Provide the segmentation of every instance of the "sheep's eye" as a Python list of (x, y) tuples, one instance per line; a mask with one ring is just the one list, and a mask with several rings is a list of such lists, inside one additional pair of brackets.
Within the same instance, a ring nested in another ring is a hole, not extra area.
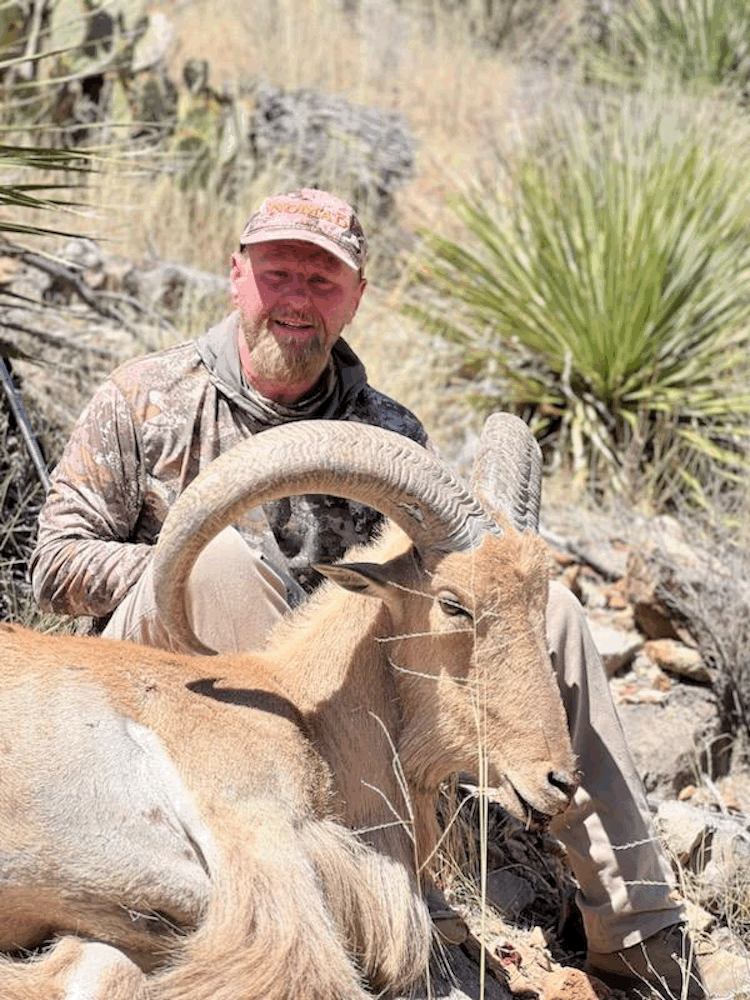
[(471, 614), (465, 606), (461, 604), (459, 600), (453, 594), (440, 594), (438, 597), (438, 602), (441, 609), (446, 615), (453, 616), (463, 616), (471, 619)]

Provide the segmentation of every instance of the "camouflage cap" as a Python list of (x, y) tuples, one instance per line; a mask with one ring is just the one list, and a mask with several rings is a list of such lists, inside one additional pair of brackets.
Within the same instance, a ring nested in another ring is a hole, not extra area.
[(327, 250), (356, 271), (364, 270), (367, 253), (367, 240), (354, 210), (350, 205), (330, 193), (315, 189), (303, 189), (267, 197), (247, 222), (240, 239), (240, 247), (275, 240), (290, 239), (310, 242)]

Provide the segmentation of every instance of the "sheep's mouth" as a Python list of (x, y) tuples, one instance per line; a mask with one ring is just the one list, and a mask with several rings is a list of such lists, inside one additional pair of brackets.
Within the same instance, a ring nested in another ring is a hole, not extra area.
[(548, 813), (536, 809), (532, 804), (528, 802), (512, 782), (508, 781), (518, 806), (517, 817), (523, 821), (527, 829), (534, 831), (544, 831), (549, 825), (552, 818)]
[[(486, 794), (491, 801), (496, 801), (518, 820), (524, 824), (526, 828), (532, 831), (544, 831), (549, 825), (552, 819), (551, 815), (535, 808), (523, 795), (511, 780), (506, 775), (501, 786), (485, 788)], [(464, 776), (459, 786), (466, 796), (477, 797), (481, 794), (479, 787), (471, 780)]]

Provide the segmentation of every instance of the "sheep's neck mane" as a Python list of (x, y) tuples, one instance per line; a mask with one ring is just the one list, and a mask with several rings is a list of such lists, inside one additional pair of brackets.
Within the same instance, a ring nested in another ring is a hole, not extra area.
[(338, 807), (345, 822), (353, 830), (364, 831), (367, 842), (414, 867), (414, 850), (408, 834), (410, 827), (409, 809), (402, 791), (395, 754), (401, 727), (397, 695), (386, 659), (388, 646), (381, 641), (390, 633), (390, 617), (379, 601), (326, 586), (277, 630), (274, 636), (274, 656), (283, 666), (277, 677), (283, 686), (294, 692), (294, 700), (304, 716), (315, 745), (332, 769)]

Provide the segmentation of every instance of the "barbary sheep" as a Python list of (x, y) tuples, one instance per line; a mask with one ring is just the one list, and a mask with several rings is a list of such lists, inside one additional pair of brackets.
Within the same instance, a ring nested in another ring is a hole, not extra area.
[(266, 430), (217, 459), (180, 497), (164, 525), (154, 555), (160, 611), (169, 629), (197, 652), (209, 652), (194, 638), (183, 598), (184, 581), (204, 544), (248, 509), (280, 496), (322, 493), (352, 498), (383, 512), (391, 521), (380, 540), (336, 566), (319, 567), (331, 580), (281, 624), (264, 651), (221, 656), (179, 655), (101, 638), (41, 634), (0, 624), (0, 948), (0, 996), (5, 1000), (137, 1000), (354, 1000), (406, 989), (427, 970), (431, 928), (421, 885), (438, 837), (436, 802), (440, 784), (456, 771), (476, 775), (516, 815), (532, 820), (564, 811), (575, 789), (575, 764), (546, 641), (547, 562), (543, 544), (533, 531), (518, 531), (502, 513), (481, 506), (497, 489), (497, 463), (525, 461), (524, 456), (484, 457), (485, 475), (471, 492), (432, 454), (401, 436), (376, 428), (317, 420)]

